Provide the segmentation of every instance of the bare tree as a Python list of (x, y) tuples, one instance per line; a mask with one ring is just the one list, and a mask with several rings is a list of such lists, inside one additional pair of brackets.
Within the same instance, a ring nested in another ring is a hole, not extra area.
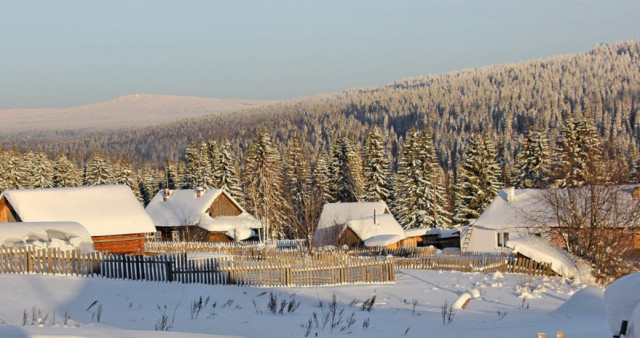
[(591, 263), (595, 277), (603, 281), (609, 278), (616, 278), (626, 273), (629, 267), (623, 258), (633, 250), (633, 230), (640, 226), (640, 201), (638, 194), (637, 187), (620, 185), (586, 185), (580, 188), (558, 189), (549, 189), (542, 192), (539, 207), (548, 210), (546, 223), (550, 228), (551, 240), (557, 245), (566, 247), (568, 251), (582, 258)]

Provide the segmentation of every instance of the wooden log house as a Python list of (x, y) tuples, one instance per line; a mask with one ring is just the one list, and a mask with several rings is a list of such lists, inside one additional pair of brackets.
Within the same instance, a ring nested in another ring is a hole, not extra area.
[(15, 222), (77, 222), (83, 226), (91, 236), (95, 249), (105, 252), (112, 253), (138, 254), (143, 252), (145, 239), (147, 234), (156, 232), (152, 222), (129, 187), (125, 185), (103, 185), (99, 186), (64, 188), (9, 190), (4, 192), (0, 197), (0, 223)]
[(262, 227), (261, 223), (248, 213), (227, 193), (220, 189), (198, 189), (180, 189), (176, 190), (164, 189), (158, 192), (146, 207), (146, 211), (150, 216), (162, 240), (183, 241), (228, 242), (255, 239), (259, 231)]

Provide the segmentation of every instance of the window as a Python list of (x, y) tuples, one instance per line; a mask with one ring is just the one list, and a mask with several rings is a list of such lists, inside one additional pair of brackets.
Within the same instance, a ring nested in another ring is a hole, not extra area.
[(178, 230), (173, 230), (171, 233), (172, 237), (172, 241), (180, 241), (180, 235)]
[(497, 234), (496, 232), (497, 238), (497, 247), (506, 247), (506, 243), (509, 239), (509, 233), (507, 232), (498, 232)]

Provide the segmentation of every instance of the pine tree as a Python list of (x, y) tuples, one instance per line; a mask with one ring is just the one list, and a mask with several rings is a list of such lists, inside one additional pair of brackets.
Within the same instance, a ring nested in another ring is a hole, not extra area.
[(209, 174), (212, 188), (222, 188), (222, 177), (219, 175), (223, 174), (219, 171), (221, 165), (222, 157), (222, 148), (220, 144), (215, 140), (210, 138), (208, 142), (208, 156), (211, 173)]
[[(285, 194), (290, 202), (293, 212), (292, 218), (297, 219), (303, 219), (307, 204), (311, 197), (312, 188), (311, 169), (310, 165), (303, 153), (303, 151), (297, 136), (290, 140), (288, 149), (285, 155), (283, 169), (283, 173), (285, 189)], [(295, 229), (288, 229), (289, 237), (297, 235)]]
[(31, 167), (29, 171), (32, 184), (30, 185), (34, 188), (50, 188), (54, 186), (54, 170), (52, 166), (51, 162), (48, 158), (45, 153), (41, 152), (37, 154), (33, 155), (33, 162), (31, 162)]
[(569, 187), (579, 187), (585, 184), (602, 183), (608, 183), (603, 181), (604, 174), (602, 170), (604, 166), (602, 158), (602, 145), (596, 128), (592, 119), (585, 117), (579, 119), (575, 119), (571, 116), (565, 119), (562, 130), (561, 135), (556, 152), (555, 174), (557, 186), (562, 188)]
[(119, 169), (116, 174), (116, 183), (126, 185), (130, 187), (136, 197), (141, 201), (143, 201), (142, 196), (139, 189), (139, 184), (137, 178), (133, 169), (127, 160), (123, 160), (120, 164)]
[(181, 175), (180, 175), (178, 166), (172, 160), (167, 160), (165, 167), (166, 182), (165, 184), (166, 188), (171, 189), (178, 189), (180, 186), (180, 179)]
[(247, 199), (246, 206), (248, 211), (263, 222), (266, 239), (279, 239), (284, 238), (284, 229), (287, 222), (288, 206), (283, 197), (283, 191), (282, 172), (279, 153), (266, 129), (262, 128), (256, 131), (254, 138), (247, 151), (244, 164), (245, 191), (247, 192)]
[(215, 188), (214, 183), (214, 173), (211, 164), (211, 156), (209, 144), (206, 141), (202, 140), (198, 147), (198, 160), (196, 170), (194, 175), (196, 186), (202, 187), (206, 189), (211, 188)]
[(514, 179), (515, 187), (520, 188), (545, 188), (548, 184), (550, 173), (550, 154), (548, 146), (548, 139), (545, 132), (541, 128), (535, 129), (529, 128), (516, 159), (516, 175)]
[(383, 144), (382, 134), (379, 128), (374, 125), (368, 132), (363, 152), (364, 162), (363, 168), (364, 188), (365, 192), (363, 200), (372, 202), (381, 201), (390, 202), (389, 167), (389, 162), (386, 151)]
[(70, 160), (63, 154), (59, 157), (55, 163), (54, 168), (54, 174), (53, 179), (55, 187), (77, 187), (81, 185), (82, 180), (80, 172), (74, 163)]
[(326, 151), (321, 150), (318, 154), (312, 166), (312, 177), (314, 186), (320, 189), (320, 194), (322, 203), (328, 203), (332, 201), (331, 189), (330, 172), (328, 161), (328, 156)]
[(183, 180), (183, 187), (188, 188), (195, 189), (198, 185), (196, 178), (197, 172), (199, 165), (199, 153), (196, 145), (194, 140), (190, 140), (189, 145), (185, 149), (184, 155), (185, 161), (185, 174)]
[(96, 152), (93, 156), (91, 161), (85, 166), (84, 185), (87, 186), (104, 185), (116, 183), (113, 167), (109, 160), (105, 159), (100, 153)]
[(458, 224), (466, 225), (473, 220), (477, 219), (496, 196), (501, 185), (497, 179), (500, 174), (500, 169), (496, 159), (496, 152), (493, 144), (486, 135), (482, 137), (476, 135), (470, 138), (467, 150), (465, 151), (462, 164), (458, 171), (458, 180), (456, 184), (456, 214), (453, 220)]
[(223, 139), (215, 169), (215, 176), (218, 182), (218, 186), (217, 187), (224, 190), (231, 195), (234, 199), (240, 203), (244, 203), (244, 195), (237, 168), (236, 163), (231, 144), (227, 139)]
[(25, 162), (20, 152), (16, 149), (11, 149), (8, 153), (5, 160), (3, 172), (4, 176), (3, 183), (3, 190), (22, 189), (30, 188), (30, 180), (28, 172), (26, 169)]
[(444, 186), (444, 173), (441, 168), (429, 135), (424, 128), (420, 133), (413, 129), (407, 133), (407, 140), (403, 149), (396, 181), (397, 193), (395, 204), (399, 221), (404, 227), (409, 228), (431, 227), (446, 228), (450, 227), (450, 214), (447, 210), (447, 201)]
[(341, 202), (356, 202), (360, 201), (363, 195), (362, 162), (361, 158), (356, 148), (352, 145), (352, 141), (345, 135), (338, 138), (336, 143), (333, 148), (332, 169), (331, 168), (332, 179), (332, 195), (335, 200)]

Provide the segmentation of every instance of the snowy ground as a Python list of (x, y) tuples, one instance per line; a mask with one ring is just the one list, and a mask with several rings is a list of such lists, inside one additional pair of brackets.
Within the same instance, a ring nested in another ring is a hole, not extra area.
[[(397, 284), (360, 285), (305, 288), (260, 288), (169, 283), (156, 283), (100, 279), (28, 275), (0, 275), (0, 337), (54, 336), (195, 337), (207, 335), (253, 337), (304, 337), (308, 323), (312, 321), (309, 337), (347, 336), (354, 337), (535, 337), (538, 331), (552, 337), (560, 329), (569, 337), (610, 337), (602, 300), (603, 289), (568, 284), (559, 278), (536, 278), (515, 274), (490, 274), (411, 270), (397, 271)], [(443, 324), (441, 307), (445, 301), (452, 305), (465, 291), (473, 297), (467, 308), (456, 310), (452, 322)], [(289, 313), (285, 307), (283, 314), (273, 314), (267, 308), (271, 291), (279, 301), (295, 299), (300, 302), (298, 309)], [(163, 312), (171, 317), (175, 311), (175, 319), (169, 332), (160, 332), (153, 330)], [(192, 319), (191, 306), (200, 296), (207, 303), (196, 318)], [(34, 309), (42, 317), (48, 316), (43, 326), (31, 325)], [(362, 311), (362, 303), (376, 294), (372, 311)], [(331, 314), (330, 303), (334, 294), (337, 301), (335, 318)], [(63, 328), (65, 310), (71, 318)], [(27, 314), (27, 325), (23, 326), (25, 310)], [(99, 324), (97, 319), (100, 306), (102, 310)], [(332, 317), (334, 323), (341, 319), (332, 330)]]

